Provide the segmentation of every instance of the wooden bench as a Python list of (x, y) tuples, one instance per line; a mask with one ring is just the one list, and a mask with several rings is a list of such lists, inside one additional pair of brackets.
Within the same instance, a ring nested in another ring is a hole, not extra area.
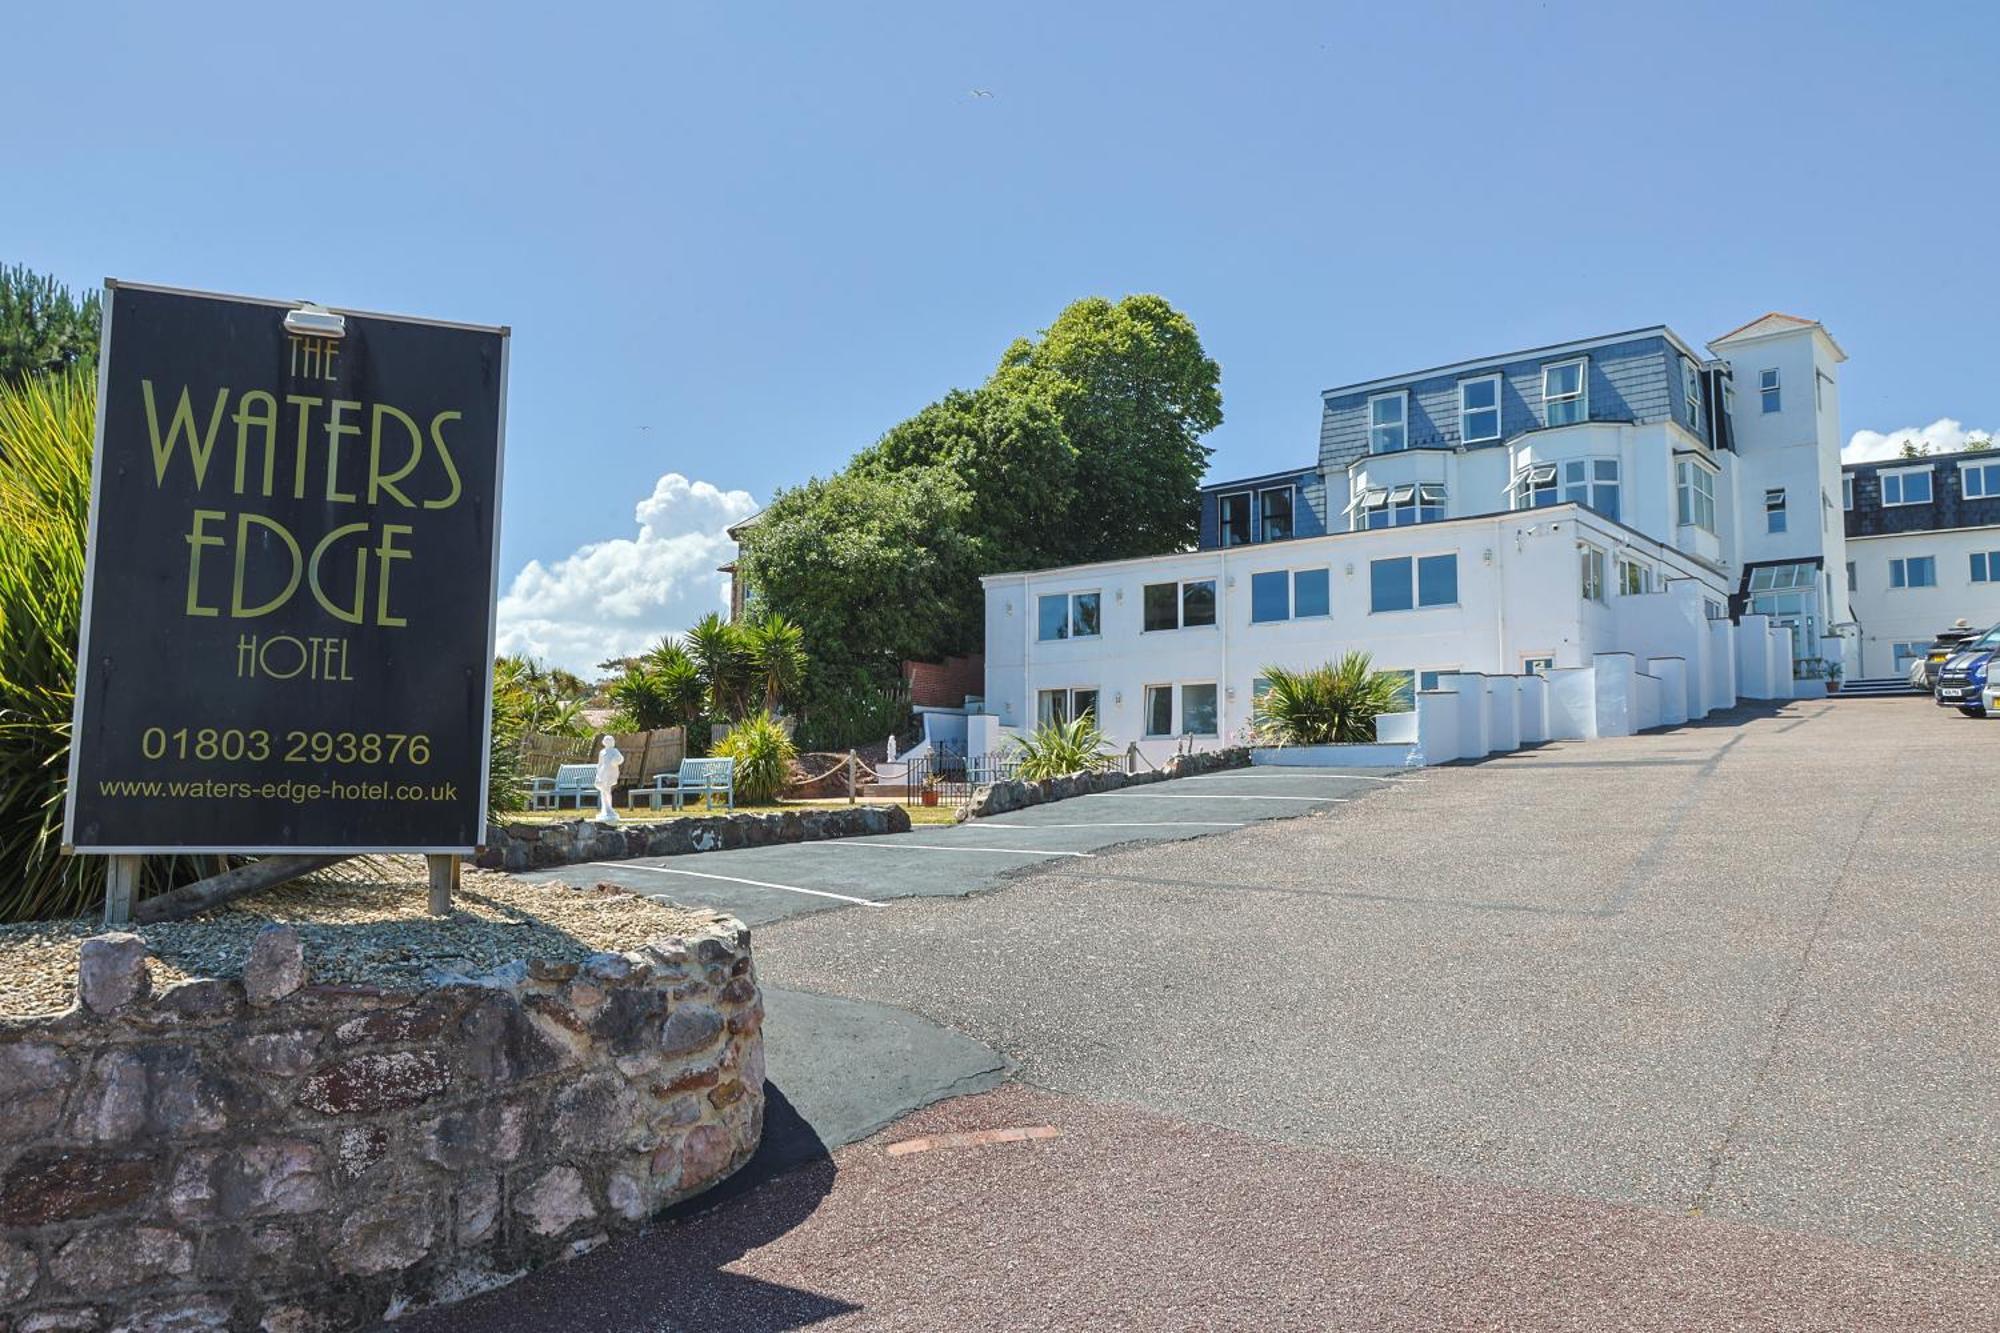
[(658, 774), (651, 785), (633, 789), (629, 796), (634, 807), (643, 799), (657, 812), (662, 798), (670, 797), (677, 812), (690, 795), (702, 794), (705, 809), (711, 806), (715, 794), (725, 794), (728, 808), (733, 810), (734, 759), (725, 758), (690, 758), (682, 761), (677, 772)]
[(531, 779), (529, 795), (531, 809), (562, 808), (564, 799), (573, 798), (577, 808), (581, 809), (586, 798), (594, 802), (597, 798), (595, 783), (597, 769), (595, 763), (561, 764), (555, 777), (538, 777)]

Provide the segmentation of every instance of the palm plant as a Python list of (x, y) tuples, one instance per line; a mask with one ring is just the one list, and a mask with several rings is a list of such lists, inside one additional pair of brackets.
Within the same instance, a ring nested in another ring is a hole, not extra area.
[(1051, 720), (1042, 724), (1034, 733), (1015, 739), (1020, 751), (1019, 774), (1024, 780), (1039, 781), (1080, 773), (1101, 771), (1110, 764), (1112, 757), (1107, 751), (1105, 738), (1093, 713), (1085, 712), (1082, 716), (1068, 721)]
[(686, 650), (671, 637), (666, 637), (646, 656), (645, 665), (656, 679), (656, 686), (665, 714), (671, 720), (664, 725), (691, 725), (700, 717), (705, 700), (706, 690), (699, 668)]
[(1401, 709), (1404, 683), (1400, 675), (1374, 670), (1369, 653), (1350, 650), (1339, 661), (1301, 670), (1269, 665), (1261, 671), (1269, 688), (1256, 700), (1252, 730), (1259, 743), (1269, 745), (1311, 745), (1372, 743), (1375, 739), (1375, 717)]
[(687, 631), (682, 646), (697, 668), (705, 690), (708, 710), (713, 715), (726, 718), (741, 717), (746, 712), (751, 663), (741, 630), (716, 612), (710, 612)]
[(761, 711), (733, 725), (713, 751), (714, 756), (735, 759), (735, 790), (740, 799), (749, 804), (765, 804), (775, 800), (789, 783), (796, 750), (793, 740), (768, 711)]
[(807, 666), (804, 633), (799, 626), (776, 613), (771, 613), (743, 628), (743, 637), (749, 663), (752, 688), (762, 692), (764, 710), (775, 712), (793, 702), (801, 687)]

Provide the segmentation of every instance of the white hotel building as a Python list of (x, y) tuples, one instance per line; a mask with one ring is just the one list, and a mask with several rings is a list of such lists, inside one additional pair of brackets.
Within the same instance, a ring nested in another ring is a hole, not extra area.
[(1265, 665), (1311, 666), (1360, 648), (1409, 679), (1413, 694), (1494, 691), (1535, 698), (1549, 734), (1612, 735), (1756, 698), (1822, 692), (1829, 662), (1853, 675), (1859, 658), (1848, 601), (1837, 398), (1841, 349), (1817, 322), (1772, 313), (1713, 341), (1705, 357), (1664, 325), (1496, 356), (1326, 390), (1318, 459), (1310, 467), (1205, 486), (1198, 549), (1180, 553), (985, 577), (985, 717), (972, 719), (967, 744), (976, 753), (993, 734), (1093, 708), (1110, 741), (1163, 755), (1178, 745), (1219, 745), (1244, 734)]

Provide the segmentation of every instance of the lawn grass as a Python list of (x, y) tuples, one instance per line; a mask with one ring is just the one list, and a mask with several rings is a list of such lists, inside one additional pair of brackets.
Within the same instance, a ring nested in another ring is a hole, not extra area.
[[(648, 823), (729, 813), (727, 808), (719, 799), (712, 809), (704, 809), (699, 800), (693, 800), (677, 813), (668, 805), (657, 811), (645, 806), (616, 808), (622, 822)], [(595, 817), (595, 806), (593, 802), (580, 810), (568, 807), (558, 810), (517, 811), (495, 816), (504, 822), (527, 823), (555, 822)], [(843, 807), (848, 803), (843, 799), (808, 801), (792, 801), (755, 805), (738, 802), (734, 812), (764, 814)], [(948, 805), (928, 806), (906, 807), (913, 825), (949, 825), (955, 821), (955, 808)], [(862, 800), (861, 805), (888, 805), (896, 802)]]

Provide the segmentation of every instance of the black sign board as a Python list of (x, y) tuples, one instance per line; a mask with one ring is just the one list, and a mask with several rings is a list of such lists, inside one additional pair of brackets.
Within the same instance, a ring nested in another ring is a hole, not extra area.
[(508, 331), (399, 318), (108, 283), (82, 631), (65, 836), (78, 851), (468, 851), (482, 841)]

